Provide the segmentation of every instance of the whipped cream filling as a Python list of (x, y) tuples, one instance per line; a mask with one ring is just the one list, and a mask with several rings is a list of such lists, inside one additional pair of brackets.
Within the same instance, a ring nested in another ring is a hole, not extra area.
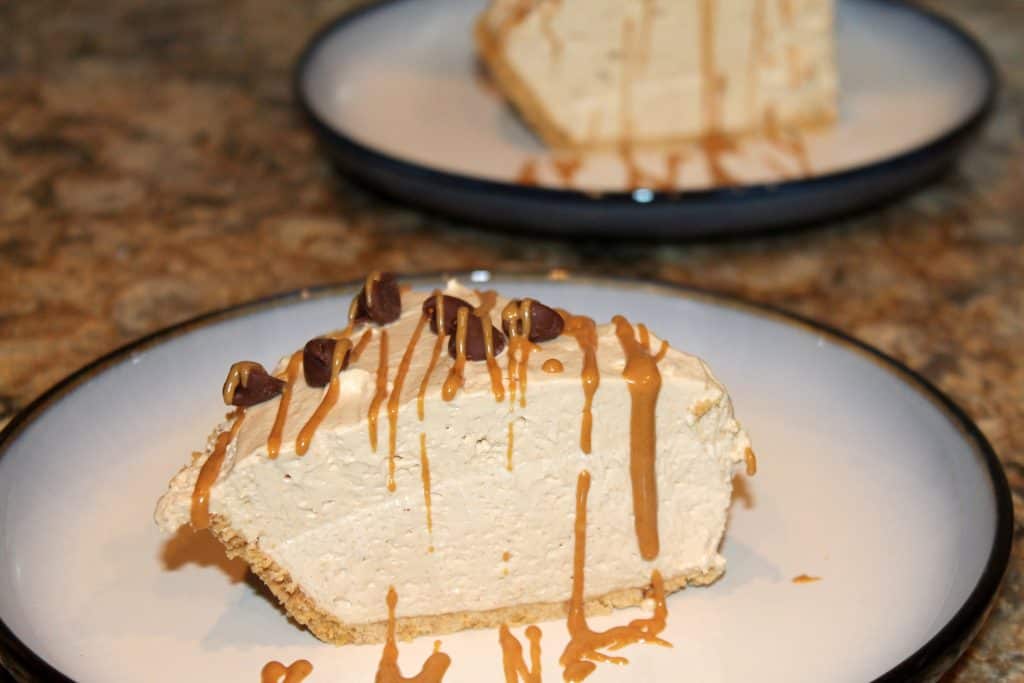
[[(630, 394), (622, 374), (626, 361), (613, 325), (597, 326), (600, 385), (593, 398), (592, 453), (581, 452), (583, 351), (569, 334), (542, 343), (529, 356), (525, 406), (508, 401), (508, 350), (498, 356), (506, 391), (505, 401), (496, 402), (485, 362), (467, 362), (464, 385), (451, 402), (441, 399), (441, 388), (454, 361), (445, 348), (426, 386), (423, 421), (417, 415), (417, 396), (437, 338), (427, 328), (414, 349), (400, 395), (395, 444), (395, 491), (388, 490), (389, 426), (386, 401), (379, 408), (377, 451), (371, 450), (367, 415), (376, 391), (381, 330), (388, 333), (388, 392), (420, 317), (425, 293), (405, 293), (402, 314), (396, 323), (377, 329), (361, 356), (340, 375), (339, 402), (319, 426), (304, 456), (296, 456), (295, 439), (327, 390), (296, 382), (277, 459), (267, 458), (267, 439), (277, 414), (279, 397), (249, 408), (210, 493), (210, 508), (286, 570), (320, 609), (349, 624), (386, 620), (384, 596), (392, 585), (401, 596), (401, 616), (486, 610), (519, 604), (568, 600), (572, 583), (572, 546), (576, 480), (581, 469), (590, 470), (586, 597), (648, 584), (654, 568), (667, 577), (724, 566), (718, 548), (724, 531), (733, 470), (742, 463), (750, 442), (736, 421), (726, 392), (699, 358), (670, 349), (658, 365), (663, 382), (656, 407), (657, 453), (655, 461), (660, 552), (652, 562), (642, 559), (634, 530), (630, 470)], [(158, 524), (168, 532), (188, 522), (197, 473), (212, 450), (212, 439), (205, 452), (176, 476), (155, 511)], [(480, 299), (471, 291), (451, 282), (446, 292), (477, 305)], [(429, 466), (430, 529), (421, 452), (421, 433)], [(562, 363), (562, 373), (545, 372), (540, 367), (552, 358)], [(497, 327), (503, 300), (489, 313)], [(282, 377), (288, 359), (284, 357), (274, 373)], [(662, 341), (651, 334), (652, 349)]]

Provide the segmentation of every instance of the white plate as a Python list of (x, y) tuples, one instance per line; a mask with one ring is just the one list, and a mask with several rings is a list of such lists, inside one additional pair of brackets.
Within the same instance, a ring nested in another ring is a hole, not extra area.
[[(548, 156), (544, 147), (479, 74), (471, 37), (473, 24), (485, 6), (485, 0), (433, 0), (429, 2), (396, 2), (364, 16), (322, 47), (309, 77), (317, 81), (308, 88), (314, 107), (327, 121), (363, 144), (408, 161), (449, 172), (512, 183), (527, 159)], [(951, 36), (911, 14), (879, 2), (840, 1), (836, 25), (841, 88), (840, 125), (805, 136), (809, 161), (814, 174), (832, 173), (890, 157), (934, 139), (968, 117), (984, 98), (986, 81), (975, 60), (965, 58)], [(725, 162), (741, 184), (784, 181), (800, 176), (799, 166), (767, 145), (753, 143)], [(627, 172), (616, 152), (587, 158), (572, 187), (598, 191), (626, 191)], [(680, 189), (704, 189), (711, 184), (703, 152), (695, 149), (687, 153), (679, 174)], [(550, 187), (565, 187), (550, 163), (542, 163), (538, 180)], [(654, 174), (663, 175), (664, 153), (648, 153), (641, 163)], [(767, 155), (776, 163), (764, 164)]]
[[(471, 36), (473, 23), (485, 5), (484, 0), (393, 0), (344, 17), (314, 37), (296, 72), (298, 96), (327, 147), (346, 170), (387, 193), (468, 219), (533, 230), (678, 235), (738, 232), (841, 213), (905, 190), (947, 166), (990, 109), (996, 88), (994, 70), (983, 49), (959, 28), (913, 5), (887, 0), (840, 0), (837, 15), (837, 52), (840, 77), (840, 118), (836, 125), (804, 134), (809, 169), (768, 142), (745, 142), (721, 161), (740, 189), (769, 188), (768, 195), (726, 195), (732, 209), (743, 199), (775, 202), (732, 217), (701, 214), (695, 204), (713, 184), (703, 147), (683, 147), (676, 192), (628, 187), (627, 167), (616, 152), (582, 156), (580, 169), (569, 183), (557, 173), (551, 156), (480, 73)], [(552, 217), (552, 206), (529, 208), (533, 202), (555, 201), (556, 197), (527, 193), (516, 183), (527, 161), (537, 161), (539, 187), (559, 191), (562, 210)], [(519, 190), (514, 210), (486, 210), (465, 186), (466, 180), (482, 181), (491, 194)], [(637, 152), (637, 163), (655, 178), (665, 178), (668, 151)], [(622, 218), (623, 206), (599, 218), (584, 213), (589, 204), (629, 202), (646, 211)], [(791, 198), (796, 206), (780, 212), (778, 191), (802, 186)], [(671, 203), (676, 213), (659, 216), (646, 205), (659, 200)], [(807, 180), (827, 180), (843, 187), (807, 186)], [(904, 168), (878, 168), (898, 161)]]
[[(628, 669), (603, 664), (590, 681), (866, 681), (902, 666), (905, 675), (947, 665), (942, 655), (955, 656), (985, 614), (1008, 562), (1011, 512), (1008, 490), (995, 456), (975, 428), (936, 392), (897, 365), (833, 332), (743, 303), (664, 286), (596, 280), (554, 282), (539, 278), (494, 277), (493, 286), (510, 295), (527, 295), (605, 320), (618, 311), (647, 322), (676, 345), (705, 357), (734, 395), (736, 410), (758, 446), (760, 472), (746, 483), (750, 504), (734, 500), (726, 543), (727, 575), (711, 588), (686, 590), (670, 597), (667, 638), (675, 648), (631, 646)], [(270, 363), (343, 317), (350, 292), (343, 288), (249, 305), (170, 330), (113, 355), (80, 373), (15, 419), (0, 437), (0, 644), (5, 662), (43, 675), (33, 653), (77, 681), (254, 681), (266, 660), (308, 658), (316, 668), (309, 681), (372, 681), (381, 650), (379, 646), (328, 647), (292, 624), (207, 535), (161, 537), (152, 521), (153, 506), (170, 478), (224, 412), (218, 387), (227, 365), (243, 357)], [(486, 630), (444, 636), (444, 649), (454, 659), (445, 683), (501, 680), (497, 633)], [(542, 623), (545, 680), (560, 680), (557, 658), (567, 639), (563, 621)], [(399, 646), (405, 672), (415, 672), (431, 648), (432, 637)], [(634, 617), (637, 609), (594, 620), (599, 628)], [(822, 577), (816, 584), (794, 584), (790, 579), (804, 573)]]

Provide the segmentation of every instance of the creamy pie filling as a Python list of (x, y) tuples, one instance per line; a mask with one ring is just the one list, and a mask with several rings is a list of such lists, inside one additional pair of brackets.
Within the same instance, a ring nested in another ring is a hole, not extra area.
[[(404, 293), (399, 320), (381, 327), (351, 328), (336, 335), (350, 357), (332, 359), (339, 368), (325, 388), (307, 385), (292, 358), (284, 358), (272, 374), (287, 384), (282, 396), (243, 408), (212, 437), (207, 450), (174, 478), (155, 515), (162, 529), (172, 530), (195, 519), (197, 483), (204, 465), (221, 449), (222, 460), (205, 497), (209, 512), (220, 515), (290, 574), (319, 609), (350, 625), (387, 620), (385, 596), (393, 585), (400, 596), (402, 617), (485, 610), (521, 604), (570, 600), (573, 584), (573, 545), (578, 475), (589, 471), (585, 598), (650, 584), (654, 569), (667, 578), (724, 567), (718, 548), (724, 531), (733, 470), (750, 457), (749, 440), (735, 420), (728, 395), (700, 359), (667, 347), (644, 327), (619, 318), (614, 324), (588, 325), (585, 319), (564, 314), (565, 330), (556, 338), (536, 344), (513, 332), (507, 349), (484, 360), (464, 362), (456, 391), (444, 393), (460, 361), (447, 353), (448, 341), (426, 330), (421, 306), (431, 293)], [(661, 385), (647, 409), (656, 438), (645, 476), (656, 492), (638, 518), (637, 441), (637, 384), (649, 383), (653, 367)], [(451, 283), (445, 293), (473, 304), (472, 314), (501, 328), (503, 314), (522, 324), (522, 309), (509, 311), (508, 302)], [(300, 438), (334, 387), (337, 400), (321, 414), (302, 456)], [(643, 549), (644, 515), (653, 516), (656, 547)], [(366, 340), (358, 355), (351, 340)], [(555, 360), (562, 370), (545, 371)]]

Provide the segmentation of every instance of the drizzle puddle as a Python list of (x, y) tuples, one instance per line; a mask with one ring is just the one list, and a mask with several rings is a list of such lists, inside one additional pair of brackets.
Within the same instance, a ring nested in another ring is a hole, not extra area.
[(165, 570), (174, 571), (190, 565), (202, 567), (215, 567), (224, 573), (233, 585), (242, 582), (248, 573), (248, 565), (241, 559), (231, 560), (226, 557), (223, 545), (207, 531), (194, 531), (186, 525), (179, 528), (177, 532), (165, 541), (160, 552), (160, 560)]

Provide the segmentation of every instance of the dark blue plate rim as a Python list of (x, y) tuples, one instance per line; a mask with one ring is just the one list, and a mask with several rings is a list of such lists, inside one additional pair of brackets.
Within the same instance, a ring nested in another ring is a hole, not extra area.
[(975, 135), (994, 110), (1000, 86), (1000, 78), (995, 62), (977, 38), (959, 24), (931, 9), (906, 0), (858, 0), (897, 8), (917, 15), (956, 39), (977, 61), (986, 81), (985, 93), (974, 110), (960, 123), (934, 139), (894, 155), (846, 169), (800, 179), (676, 192), (654, 191), (641, 202), (634, 197), (634, 191), (592, 192), (569, 189), (527, 186), (442, 170), (387, 154), (360, 142), (333, 126), (317, 113), (307, 94), (305, 76), (322, 45), (336, 32), (381, 7), (408, 0), (378, 0), (340, 15), (317, 31), (300, 54), (293, 73), (293, 91), (300, 110), (318, 134), (349, 156), (370, 167), (377, 167), (464, 190), (489, 193), (502, 197), (566, 202), (590, 206), (597, 203), (608, 206), (648, 207), (653, 205), (680, 204), (696, 200), (727, 203), (779, 196), (780, 192), (799, 194), (814, 192), (823, 187), (886, 175), (897, 168), (918, 163), (956, 148)]
[[(1014, 512), (1009, 484), (996, 452), (972, 419), (952, 400), (926, 378), (880, 350), (834, 327), (769, 304), (752, 302), (730, 294), (659, 280), (580, 274), (569, 277), (569, 282), (609, 287), (644, 287), (667, 295), (696, 299), (816, 332), (870, 360), (900, 378), (945, 413), (984, 464), (992, 489), (996, 514), (995, 530), (989, 555), (979, 580), (960, 609), (938, 632), (908, 657), (871, 683), (889, 683), (930, 680), (949, 668), (977, 633), (991, 609), (1010, 563), (1013, 540)], [(362, 281), (358, 280), (290, 291), (219, 309), (167, 327), (118, 348), (79, 369), (42, 394), (17, 414), (0, 433), (0, 459), (7, 455), (18, 435), (64, 396), (100, 373), (125, 361), (136, 353), (211, 324), (306, 300), (354, 291)], [(76, 683), (24, 644), (0, 617), (0, 663), (20, 681), (52, 681), (56, 683)], [(544, 273), (494, 273), (496, 279), (530, 281), (551, 279)], [(448, 273), (418, 273), (405, 275), (406, 279), (437, 281)], [(469, 279), (469, 272), (455, 275)]]

